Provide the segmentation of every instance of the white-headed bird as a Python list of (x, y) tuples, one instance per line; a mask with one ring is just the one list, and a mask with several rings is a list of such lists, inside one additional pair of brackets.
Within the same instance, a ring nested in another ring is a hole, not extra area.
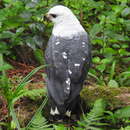
[(51, 37), (50, 38), (46, 49), (45, 56), (45, 60), (47, 65), (48, 63), (48, 66), (46, 70), (47, 76), (47, 86), (49, 99), (51, 107), (50, 110), (50, 115), (54, 116), (53, 120), (62, 120), (66, 116), (71, 117), (71, 113), (76, 109), (77, 104), (79, 104), (80, 98), (80, 92), (83, 86), (83, 83), (85, 79), (90, 66), (91, 60), (91, 48), (87, 32), (84, 29), (76, 17), (69, 8), (66, 7), (61, 5), (57, 5), (50, 9), (48, 13), (46, 14), (46, 18), (53, 22), (54, 24)]

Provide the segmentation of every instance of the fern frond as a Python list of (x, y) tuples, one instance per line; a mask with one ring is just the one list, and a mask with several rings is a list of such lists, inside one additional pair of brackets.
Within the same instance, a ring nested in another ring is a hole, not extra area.
[(19, 99), (23, 97), (29, 97), (34, 100), (35, 99), (37, 98), (35, 97), (41, 97), (45, 95), (46, 91), (45, 89), (34, 89), (30, 90), (26, 89), (22, 89), (24, 90), (21, 90), (13, 100), (13, 103)]
[(51, 125), (52, 124), (48, 124), (47, 120), (42, 116), (42, 110), (47, 102), (48, 99), (47, 96), (46, 97), (41, 105), (31, 120), (26, 127), (25, 130), (53, 130), (51, 127), (50, 129)]
[(25, 85), (22, 85), (27, 83), (25, 82), (28, 82), (31, 77), (42, 68), (46, 67), (48, 65), (42, 65), (34, 69), (25, 77), (23, 79), (19, 85), (18, 85), (16, 90), (15, 93), (20, 92), (18, 91), (22, 90)]
[(51, 126), (46, 123), (48, 123), (46, 119), (43, 117), (41, 112), (39, 113), (35, 116), (35, 118), (30, 125), (26, 130), (51, 130), (51, 128), (48, 128)]
[(106, 105), (103, 99), (99, 99), (95, 101), (93, 108), (87, 115), (83, 115), (83, 120), (78, 122), (79, 126), (86, 129), (87, 130), (91, 129), (96, 130), (100, 129), (99, 128), (97, 128), (105, 125), (109, 125), (107, 123), (103, 123), (100, 121), (104, 118), (103, 117), (105, 110)]

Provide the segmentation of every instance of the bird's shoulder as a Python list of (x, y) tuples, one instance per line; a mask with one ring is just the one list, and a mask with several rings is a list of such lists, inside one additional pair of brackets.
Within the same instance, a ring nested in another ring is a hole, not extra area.
[(89, 43), (89, 37), (87, 33), (88, 32), (82, 32), (80, 33), (79, 33), (75, 35), (65, 36), (67, 37), (56, 36), (52, 34), (48, 42), (48, 44), (51, 44), (58, 45), (58, 42), (60, 45), (60, 43), (64, 44), (62, 43), (78, 43), (83, 41), (87, 43)]

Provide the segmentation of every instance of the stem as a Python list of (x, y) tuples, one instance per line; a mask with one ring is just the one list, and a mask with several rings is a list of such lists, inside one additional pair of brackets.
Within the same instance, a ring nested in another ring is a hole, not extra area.
[(18, 130), (21, 130), (19, 122), (14, 109), (14, 105), (12, 104), (10, 104), (9, 107), (10, 108), (10, 112), (12, 119), (15, 123)]
[(49, 0), (47, 0), (46, 6), (48, 6), (49, 2)]

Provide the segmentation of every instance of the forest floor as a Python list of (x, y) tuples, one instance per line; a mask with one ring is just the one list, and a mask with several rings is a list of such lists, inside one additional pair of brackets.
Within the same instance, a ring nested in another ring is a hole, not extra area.
[[(40, 97), (34, 100), (28, 97), (23, 97), (15, 103), (15, 106), (14, 106), (18, 117), (21, 125), (24, 126), (25, 126), (34, 114), (37, 109), (41, 104), (43, 99)], [(21, 82), (23, 78), (35, 68), (37, 67), (29, 65), (28, 65), (14, 61), (10, 61), (10, 63), (13, 67), (13, 69), (7, 71), (7, 74), (12, 86), (15, 87)], [(31, 82), (26, 85), (25, 87), (30, 90), (31, 89), (40, 89), (45, 87), (45, 81), (42, 75), (44, 72), (44, 70), (40, 70), (31, 78)], [(7, 104), (6, 100), (1, 96), (0, 97), (0, 122), (3, 121), (7, 122), (6, 121), (6, 118), (8, 113)]]
[[(87, 86), (87, 90), (85, 90), (81, 93), (82, 97), (86, 100), (88, 106), (90, 107), (92, 102), (93, 102), (98, 98), (105, 98), (110, 101), (112, 105), (110, 109), (116, 109), (120, 108), (122, 106), (130, 105), (130, 89), (126, 88), (111, 89), (103, 87), (100, 87), (96, 85), (90, 80), (90, 82), (85, 82), (85, 86)], [(20, 121), (20, 123), (22, 127), (26, 126), (26, 125), (42, 102), (43, 101), (43, 97), (40, 97), (34, 100), (28, 97), (23, 97), (25, 98), (22, 98), (15, 103), (15, 109), (18, 117)], [(23, 78), (24, 77), (35, 68), (35, 66), (25, 65), (27, 64), (20, 63), (13, 61), (11, 61), (11, 63), (13, 67), (13, 69), (7, 71), (8, 76), (12, 84), (15, 86), (21, 82)], [(42, 75), (44, 72), (44, 70), (41, 70), (35, 74), (31, 79), (32, 81), (25, 87), (28, 89), (40, 89), (45, 87), (45, 80)], [(1, 95), (0, 98), (0, 121), (6, 121), (6, 117), (8, 112), (7, 108), (7, 104), (5, 100)], [(119, 101), (121, 101), (117, 103), (117, 100)], [(113, 100), (113, 98), (116, 99), (116, 100)], [(86, 95), (87, 93), (87, 97)], [(112, 102), (114, 101), (114, 103)], [(100, 89), (97, 89), (98, 88)], [(112, 94), (114, 95), (111, 95)], [(111, 99), (108, 99), (109, 98)], [(116, 104), (115, 103), (116, 101)], [(116, 108), (115, 107), (116, 105)]]

